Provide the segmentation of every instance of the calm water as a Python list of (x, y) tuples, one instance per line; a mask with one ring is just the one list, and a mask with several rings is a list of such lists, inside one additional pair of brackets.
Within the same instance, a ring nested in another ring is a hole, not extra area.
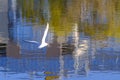
[(120, 78), (120, 21), (120, 0), (9, 0), (7, 5), (7, 2), (1, 2), (6, 5), (0, 7), (0, 55), (1, 53), (0, 60), (0, 80), (119, 80)]

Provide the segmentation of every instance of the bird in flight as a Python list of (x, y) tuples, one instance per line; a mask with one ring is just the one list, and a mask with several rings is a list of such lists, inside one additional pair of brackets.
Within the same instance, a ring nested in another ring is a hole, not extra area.
[[(45, 41), (48, 33), (49, 27), (49, 23), (47, 23), (46, 30), (45, 28), (44, 34), (42, 38), (41, 44), (37, 47), (39, 48), (43, 48), (47, 46), (48, 46), (48, 42), (47, 44), (46, 41)], [(40, 42), (35, 41), (23, 40), (30, 43), (40, 44), (38, 43)]]

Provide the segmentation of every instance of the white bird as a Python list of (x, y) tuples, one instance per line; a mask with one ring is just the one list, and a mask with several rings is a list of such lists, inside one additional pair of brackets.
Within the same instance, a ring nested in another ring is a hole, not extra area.
[[(42, 40), (41, 45), (38, 46), (38, 48), (43, 48), (47, 46), (49, 44), (45, 42), (48, 32), (49, 27), (49, 23), (48, 22), (45, 30), (44, 33)], [(39, 44), (39, 42), (35, 41), (24, 40), (24, 41), (32, 43)]]
[(49, 23), (47, 23), (47, 25), (42, 39), (42, 43), (41, 44), (38, 48), (42, 48), (48, 45), (49, 44), (45, 42), (45, 40), (47, 36), (49, 27)]

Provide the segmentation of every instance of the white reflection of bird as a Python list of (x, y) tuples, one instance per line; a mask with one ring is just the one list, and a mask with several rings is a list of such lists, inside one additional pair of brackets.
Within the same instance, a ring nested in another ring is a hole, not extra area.
[[(49, 44), (45, 42), (45, 40), (47, 36), (49, 27), (49, 23), (48, 22), (45, 30), (44, 33), (42, 40), (41, 45), (38, 46), (38, 48), (43, 48), (47, 46)], [(24, 40), (27, 42), (38, 44), (40, 43), (36, 41), (34, 41)]]

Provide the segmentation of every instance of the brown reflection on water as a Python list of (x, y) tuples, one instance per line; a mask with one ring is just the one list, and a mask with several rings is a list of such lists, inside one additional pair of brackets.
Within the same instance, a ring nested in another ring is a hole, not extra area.
[(21, 57), (20, 53), (20, 49), (19, 45), (18, 45), (12, 41), (10, 39), (7, 44), (6, 51), (6, 56), (10, 57), (19, 58)]
[(60, 55), (61, 50), (60, 49), (60, 45), (57, 41), (57, 38), (54, 37), (54, 39), (52, 43), (50, 44), (49, 45), (47, 49), (46, 56), (49, 57), (59, 57)]

